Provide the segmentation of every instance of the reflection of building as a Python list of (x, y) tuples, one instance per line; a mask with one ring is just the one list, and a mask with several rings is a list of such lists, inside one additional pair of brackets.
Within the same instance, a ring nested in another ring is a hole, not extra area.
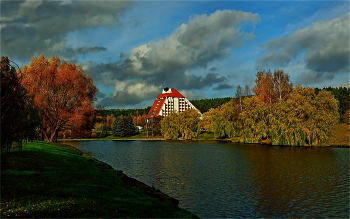
[(191, 102), (175, 89), (167, 87), (163, 89), (162, 94), (159, 94), (156, 98), (147, 116), (147, 118), (154, 118), (158, 116), (166, 116), (170, 114), (170, 113), (174, 111), (179, 112), (179, 113), (184, 111), (187, 109), (194, 109), (198, 110)]

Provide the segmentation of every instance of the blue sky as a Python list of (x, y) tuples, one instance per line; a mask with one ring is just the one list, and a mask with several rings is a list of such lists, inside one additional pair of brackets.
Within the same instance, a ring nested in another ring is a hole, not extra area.
[(349, 86), (349, 1), (344, 1), (1, 1), (1, 55), (7, 56), (21, 67), (28, 64), (32, 58), (43, 54), (48, 59), (53, 56), (82, 66), (85, 72), (91, 76), (99, 90), (97, 103), (107, 108), (141, 108), (149, 106), (163, 87), (174, 87), (189, 99), (196, 99), (234, 96), (237, 85), (253, 87), (257, 70), (268, 69), (282, 69), (289, 74), (293, 84), (312, 87)]

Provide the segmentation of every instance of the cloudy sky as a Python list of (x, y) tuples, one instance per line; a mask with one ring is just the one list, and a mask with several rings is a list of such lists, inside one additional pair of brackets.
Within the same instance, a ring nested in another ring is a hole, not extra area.
[(163, 87), (174, 87), (189, 99), (197, 99), (234, 96), (237, 85), (254, 87), (256, 71), (264, 69), (282, 69), (289, 74), (293, 84), (312, 87), (349, 86), (349, 1), (343, 1), (170, 1), (7, 1), (1, 0), (1, 56), (7, 56), (21, 67), (28, 64), (33, 57), (38, 57), (42, 54), (49, 59), (53, 56), (82, 66), (85, 72), (91, 76), (99, 90), (97, 104), (110, 108), (143, 108), (152, 104), (157, 94), (161, 93)]

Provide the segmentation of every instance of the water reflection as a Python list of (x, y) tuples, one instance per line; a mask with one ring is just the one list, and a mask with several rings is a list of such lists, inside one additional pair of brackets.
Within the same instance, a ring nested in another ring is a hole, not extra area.
[(96, 158), (109, 164), (115, 168), (122, 170), (128, 175), (157, 188), (175, 198), (180, 199), (180, 206), (188, 209), (202, 217), (335, 217), (349, 218), (349, 148), (320, 148), (286, 147), (209, 142), (194, 142), (160, 141), (156, 142), (140, 141), (83, 141), (75, 144), (75, 146)]

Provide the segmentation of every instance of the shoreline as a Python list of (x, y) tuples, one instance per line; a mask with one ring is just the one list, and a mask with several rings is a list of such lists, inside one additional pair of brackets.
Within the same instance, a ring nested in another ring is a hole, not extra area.
[(251, 145), (253, 144), (266, 145), (275, 146), (294, 147), (322, 147), (341, 148), (350, 148), (350, 144), (348, 145), (314, 145), (310, 146), (306, 145), (302, 146), (280, 145), (274, 145), (267, 143), (261, 142), (263, 143), (242, 143), (227, 139), (195, 139), (187, 140), (185, 139), (169, 140), (162, 138), (129, 138), (127, 139), (60, 139), (56, 140), (59, 142), (70, 141), (106, 141), (110, 140), (115, 141), (216, 141), (230, 143), (235, 143)]
[(140, 181), (130, 177), (123, 173), (123, 171), (114, 169), (112, 166), (97, 159), (92, 157), (89, 155), (83, 152), (77, 148), (71, 145), (65, 144), (65, 145), (70, 147), (71, 149), (79, 152), (79, 156), (80, 155), (89, 159), (89, 162), (93, 162), (98, 165), (102, 166), (107, 169), (111, 169), (115, 171), (115, 175), (116, 173), (120, 178), (122, 182), (131, 187), (135, 187), (143, 191), (148, 195), (161, 201), (174, 205), (178, 207), (179, 202), (180, 201), (162, 192), (158, 189), (156, 189), (153, 187), (149, 186), (144, 183)]
[(198, 218), (198, 216), (188, 210), (178, 206), (180, 201), (156, 189), (128, 176), (121, 171), (113, 168), (109, 165), (92, 157), (71, 145), (38, 141), (26, 144), (22, 151), (14, 151), (7, 154), (2, 154), (1, 167), (3, 177), (1, 181), (2, 201), (3, 206), (1, 216), (5, 218), (21, 217), (28, 218), (109, 218), (165, 218), (169, 217), (180, 218)]

